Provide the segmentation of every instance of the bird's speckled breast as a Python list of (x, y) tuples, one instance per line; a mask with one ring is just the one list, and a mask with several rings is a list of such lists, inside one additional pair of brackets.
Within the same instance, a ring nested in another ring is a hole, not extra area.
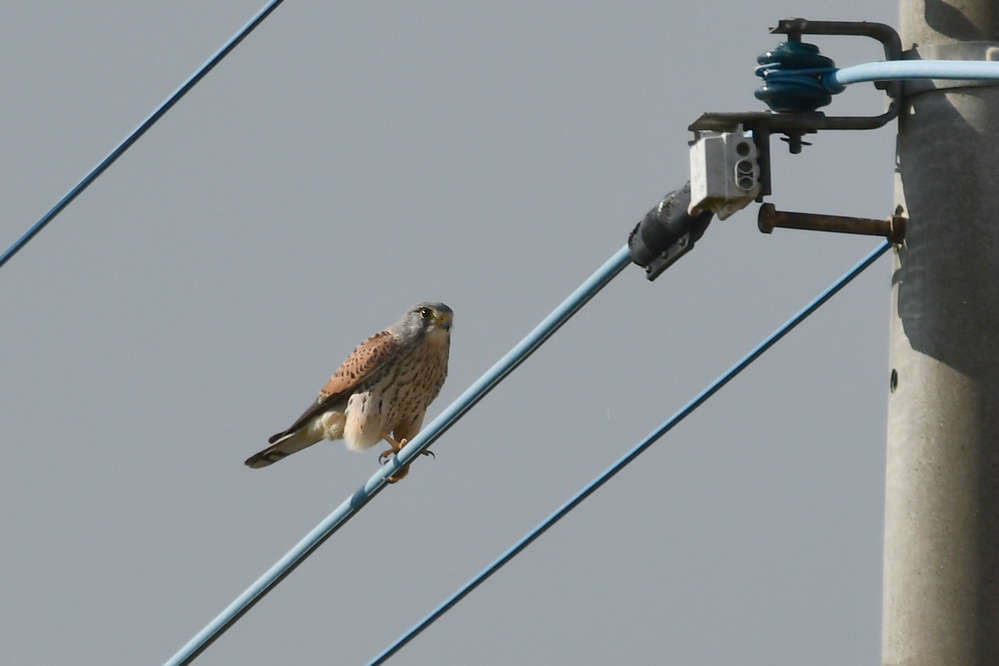
[(384, 422), (386, 430), (393, 431), (397, 428), (422, 419), (427, 407), (438, 395), (446, 378), (449, 349), (447, 344), (436, 344), (426, 341), (404, 358), (387, 378), (387, 384), (383, 408), (387, 405)]
[(347, 419), (344, 435), (348, 447), (354, 449), (368, 448), (380, 440), (383, 433), (393, 433), (398, 429), (406, 433), (422, 422), (427, 407), (438, 395), (446, 378), (449, 352), (448, 340), (434, 339), (428, 336), (406, 353), (372, 384), (351, 396), (345, 411)]

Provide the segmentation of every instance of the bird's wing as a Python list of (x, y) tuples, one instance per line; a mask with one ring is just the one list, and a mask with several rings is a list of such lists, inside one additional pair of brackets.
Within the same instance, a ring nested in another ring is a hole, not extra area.
[(394, 335), (388, 331), (383, 331), (372, 336), (360, 344), (338, 368), (320, 392), (317, 401), (322, 402), (352, 390), (374, 375), (393, 358), (399, 346)]
[(286, 430), (273, 436), (268, 440), (271, 444), (298, 430), (322, 413), (338, 408), (343, 409), (336, 403), (346, 401), (352, 391), (378, 374), (398, 351), (399, 345), (394, 335), (388, 331), (383, 331), (372, 336), (360, 344), (347, 358), (335, 372), (320, 392), (315, 402)]

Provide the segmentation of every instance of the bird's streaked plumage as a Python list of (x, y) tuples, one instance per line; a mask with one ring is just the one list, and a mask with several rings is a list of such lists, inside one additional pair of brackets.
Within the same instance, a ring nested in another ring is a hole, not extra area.
[[(382, 456), (397, 452), (420, 430), (427, 407), (438, 394), (446, 378), (451, 326), (453, 313), (446, 304), (434, 302), (423, 302), (411, 307), (397, 323), (363, 341), (344, 361), (320, 392), (315, 402), (287, 429), (269, 438), (270, 446), (247, 459), (245, 464), (253, 468), (265, 467), (324, 439), (343, 439), (350, 450), (365, 450), (384, 438), (391, 446)], [(392, 480), (402, 478), (409, 471), (404, 468)]]

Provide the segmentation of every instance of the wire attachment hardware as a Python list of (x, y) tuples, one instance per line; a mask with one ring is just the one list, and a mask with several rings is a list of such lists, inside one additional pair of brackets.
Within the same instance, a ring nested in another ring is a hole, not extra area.
[(834, 60), (819, 54), (818, 46), (800, 41), (800, 35), (757, 57), (756, 75), (764, 80), (763, 86), (755, 91), (756, 98), (766, 103), (772, 111), (784, 113), (792, 113), (816, 111), (819, 107), (827, 105), (832, 101), (832, 94), (823, 81), (823, 76), (835, 68)]
[[(770, 32), (787, 35), (787, 41), (760, 57), (758, 71), (765, 81), (756, 96), (770, 104), (772, 111), (704, 113), (688, 127), (694, 134), (690, 155), (691, 181), (668, 195), (632, 230), (627, 244), (631, 261), (645, 268), (650, 281), (692, 249), (716, 213), (723, 220), (753, 201), (761, 202), (772, 193), (770, 135), (781, 134), (793, 155), (802, 151), (804, 135), (827, 129), (850, 130), (878, 129), (897, 117), (903, 91), (899, 81), (876, 82), (874, 87), (884, 90), (891, 100), (886, 111), (878, 116), (828, 116), (816, 110), (829, 102), (834, 91), (828, 81), (837, 71), (832, 60), (819, 54), (816, 46), (801, 42), (802, 34), (867, 36), (883, 43), (886, 61), (902, 59), (901, 41), (896, 31), (886, 24), (864, 22), (810, 21), (801, 18), (781, 20)], [(771, 205), (761, 212), (761, 229), (769, 233), (776, 226), (818, 228), (849, 233), (876, 233), (899, 243), (904, 235), (904, 220), (873, 221), (876, 231), (860, 231), (855, 219), (780, 213)], [(817, 220), (824, 220), (825, 227), (818, 226)]]
[[(890, 100), (886, 112), (876, 116), (827, 116), (816, 109), (831, 102), (831, 96), (840, 90), (829, 83), (837, 71), (832, 60), (820, 54), (816, 46), (801, 41), (802, 35), (833, 35), (870, 37), (882, 43), (887, 62), (902, 60), (901, 41), (896, 31), (888, 25), (868, 22), (817, 21), (795, 18), (780, 21), (770, 32), (787, 35), (787, 40), (758, 58), (757, 74), (765, 81), (755, 96), (770, 105), (771, 111), (704, 113), (689, 126), (695, 137), (694, 146), (710, 137), (742, 136), (744, 141), (753, 141), (756, 179), (753, 201), (761, 202), (772, 193), (770, 136), (779, 133), (793, 155), (799, 153), (806, 144), (804, 136), (824, 129), (859, 130), (880, 128), (897, 117), (903, 93), (900, 81), (877, 81), (874, 86), (886, 92)], [(898, 213), (887, 221), (777, 211), (773, 204), (765, 204), (759, 212), (759, 229), (768, 234), (775, 226), (884, 236), (894, 243), (900, 243), (904, 237), (905, 218)], [(718, 197), (694, 188), (694, 209), (706, 208), (716, 212), (723, 219), (749, 202), (733, 195)], [(701, 149), (706, 164), (696, 162), (692, 149), (691, 168), (692, 182), (697, 183), (699, 173), (724, 173), (728, 166), (723, 153)]]
[(633, 262), (645, 268), (648, 280), (654, 280), (671, 265), (692, 249), (695, 243), (703, 234), (714, 215), (709, 211), (691, 213), (689, 209), (691, 200), (691, 185), (689, 181), (682, 187), (663, 198), (632, 231), (628, 240), (629, 254)]
[[(882, 43), (886, 60), (902, 60), (901, 41), (896, 31), (886, 24), (842, 21), (812, 21), (796, 18), (781, 20), (771, 33), (788, 35), (788, 41), (762, 57), (760, 70), (780, 73), (765, 82), (763, 90), (771, 90), (765, 95), (774, 98), (775, 111), (704, 113), (689, 126), (690, 131), (734, 131), (739, 124), (751, 132), (760, 154), (762, 190), (758, 201), (770, 194), (769, 139), (771, 134), (783, 134), (792, 154), (798, 154), (804, 145), (803, 136), (823, 129), (860, 130), (880, 128), (897, 117), (902, 95), (902, 84), (897, 81), (877, 82), (874, 87), (884, 90), (890, 99), (887, 111), (877, 116), (828, 116), (815, 110), (823, 104), (811, 105), (793, 100), (792, 88), (800, 90), (819, 85), (826, 73), (832, 70), (832, 61), (820, 55), (813, 45), (801, 43), (801, 36), (807, 34), (870, 37)], [(800, 65), (806, 67), (791, 71)]]
[(710, 211), (718, 215), (719, 219), (725, 219), (745, 207), (760, 195), (761, 187), (761, 171), (758, 158), (758, 149), (751, 136), (738, 125), (735, 132), (717, 132), (711, 131), (695, 132), (695, 138), (690, 145), (690, 202), (687, 210), (694, 216), (700, 211)]

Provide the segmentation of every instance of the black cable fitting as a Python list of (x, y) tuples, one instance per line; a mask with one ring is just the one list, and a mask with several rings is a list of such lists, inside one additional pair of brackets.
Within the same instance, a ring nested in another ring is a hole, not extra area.
[(628, 240), (629, 253), (633, 262), (645, 268), (648, 280), (654, 280), (673, 263), (693, 248), (694, 244), (703, 234), (713, 216), (709, 210), (692, 217), (688, 211), (691, 193), (689, 180), (683, 187), (669, 194), (656, 206), (644, 218), (632, 231)]

